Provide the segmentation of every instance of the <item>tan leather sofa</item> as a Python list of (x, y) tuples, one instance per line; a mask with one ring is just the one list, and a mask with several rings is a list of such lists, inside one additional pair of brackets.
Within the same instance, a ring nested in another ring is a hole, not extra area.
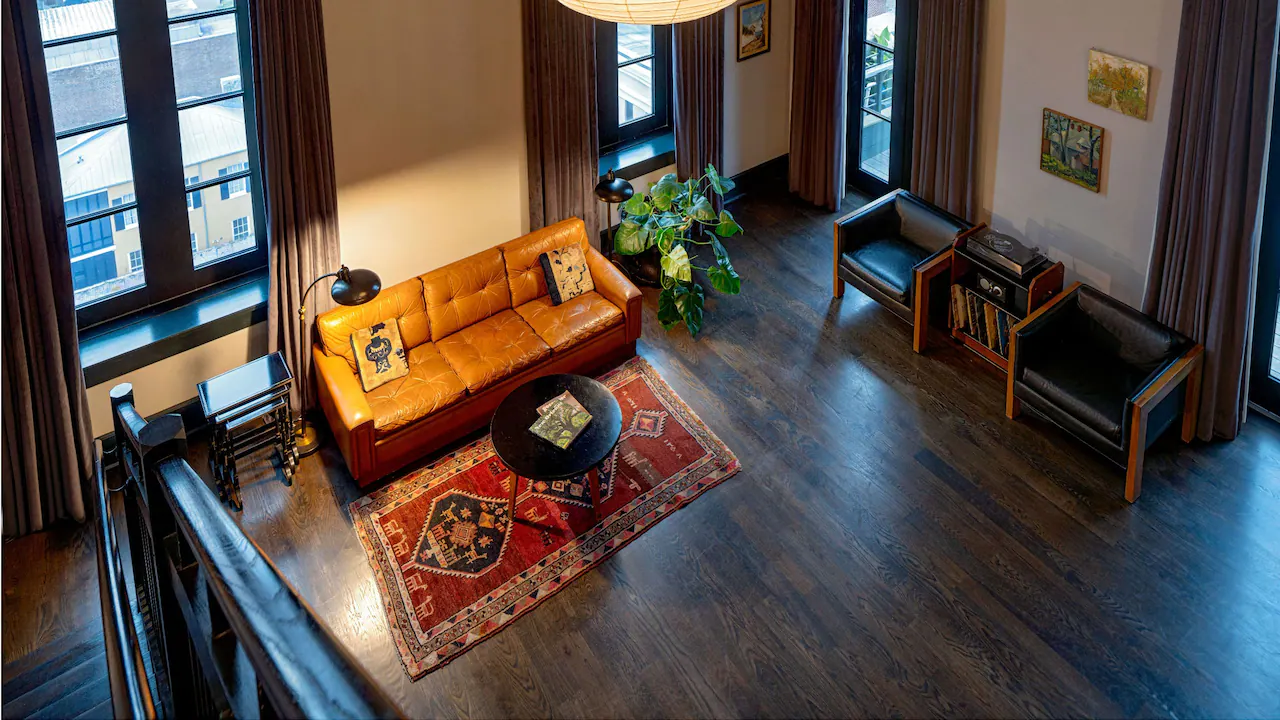
[[(317, 343), (313, 349), (320, 404), (349, 470), (362, 487), (487, 424), (498, 404), (512, 389), (536, 376), (566, 372), (586, 374), (604, 369), (634, 355), (641, 327), (641, 293), (619, 270), (590, 245), (583, 221), (572, 218), (383, 290), (376, 299), (362, 306), (336, 308), (316, 319)], [(409, 363), (409, 374), (365, 394), (358, 377), (350, 337), (353, 331), (395, 318)], [(539, 254), (575, 243), (583, 247), (596, 289), (555, 307), (548, 296)]]

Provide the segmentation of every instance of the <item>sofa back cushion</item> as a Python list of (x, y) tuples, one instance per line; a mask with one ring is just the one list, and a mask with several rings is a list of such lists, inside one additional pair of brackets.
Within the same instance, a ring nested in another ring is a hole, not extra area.
[(420, 276), (431, 328), (431, 339), (437, 342), (455, 332), (512, 307), (510, 291), (502, 254), (498, 248), (492, 248)]
[(328, 354), (344, 357), (353, 372), (357, 372), (357, 365), (351, 342), (352, 333), (384, 321), (395, 319), (405, 353), (430, 340), (429, 322), (422, 291), (422, 282), (417, 278), (412, 278), (381, 291), (375, 299), (362, 305), (349, 307), (338, 307), (322, 314), (315, 320), (322, 344)]
[(1138, 310), (1090, 286), (1082, 285), (1077, 294), (1078, 312), (1077, 333), (1088, 335), (1090, 342), (1113, 353), (1126, 363), (1146, 373), (1153, 372), (1188, 349), (1193, 344), (1190, 339)]
[(544, 272), (538, 256), (543, 253), (578, 243), (585, 254), (589, 247), (585, 224), (580, 218), (574, 217), (543, 228), (499, 246), (504, 259), (509, 285), (512, 306), (517, 307), (548, 294)]
[(916, 245), (932, 253), (951, 245), (958, 234), (971, 228), (972, 224), (908, 192), (900, 192), (895, 203), (899, 218), (898, 233), (904, 238)]

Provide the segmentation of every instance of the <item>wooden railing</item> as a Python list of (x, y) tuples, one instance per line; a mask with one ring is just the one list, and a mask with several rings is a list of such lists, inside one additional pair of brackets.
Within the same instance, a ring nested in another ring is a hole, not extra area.
[(102, 491), (103, 545), (102, 553), (104, 627), (117, 638), (115, 652), (107, 640), (114, 712), (119, 717), (398, 717), (399, 711), (303, 601), (267, 557), (238, 526), (186, 460), (186, 439), (180, 416), (166, 415), (148, 423), (135, 410), (131, 386), (124, 384), (112, 389), (112, 408), (135, 595), (151, 663), (145, 669), (120, 568), (119, 544), (115, 541), (109, 497)]

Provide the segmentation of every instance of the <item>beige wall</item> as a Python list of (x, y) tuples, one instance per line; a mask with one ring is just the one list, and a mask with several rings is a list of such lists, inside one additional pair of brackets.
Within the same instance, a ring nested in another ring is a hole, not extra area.
[[(1155, 211), (1170, 107), (1169, 94), (1176, 56), (1181, 4), (1180, 0), (1077, 0), (1066, 13), (1059, 4), (1026, 0), (989, 0), (986, 31), (988, 41), (983, 79), (982, 128), (982, 208), (994, 227), (1043, 248), (1051, 258), (1065, 262), (1068, 282), (1079, 279), (1132, 304), (1140, 303), (1153, 240)], [(1046, 106), (1105, 128), (1102, 192), (1094, 193), (1039, 170), (1039, 144), (1042, 110)], [(1152, 85), (1148, 120), (1140, 120), (1090, 103), (1086, 97), (1088, 53), (1093, 47), (1152, 65)]]
[(725, 167), (720, 169), (724, 174), (734, 175), (789, 152), (790, 130), (790, 101), (794, 0), (771, 0), (772, 30), (770, 52), (737, 62), (738, 27), (735, 6), (725, 10)]
[(351, 266), (372, 268), (389, 285), (515, 237), (527, 231), (528, 205), (523, 109), (523, 74), (520, 3), (515, 0), (417, 0), (413, 2), (368, 2), (364, 0), (323, 0), (343, 262)]

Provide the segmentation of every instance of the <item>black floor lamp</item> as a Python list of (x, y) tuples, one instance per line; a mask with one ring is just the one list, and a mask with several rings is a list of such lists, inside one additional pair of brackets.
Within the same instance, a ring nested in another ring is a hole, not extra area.
[[(303, 293), (299, 313), (303, 339), (307, 339), (306, 308), (306, 299), (315, 285), (325, 278), (336, 277), (331, 287), (330, 296), (337, 304), (345, 306), (359, 306), (372, 300), (380, 293), (381, 283), (377, 274), (367, 269), (350, 270), (343, 264), (338, 271), (325, 274), (315, 279)], [(299, 455), (304, 456), (315, 452), (319, 446), (318, 435), (313, 425), (306, 421), (304, 411), (300, 409), (296, 429), (296, 444)], [(308, 378), (301, 378), (300, 382), (307, 382)]]
[(609, 229), (609, 247), (606, 256), (637, 283), (656, 287), (660, 286), (660, 273), (656, 253), (648, 252), (637, 255), (623, 255), (617, 252), (614, 243), (614, 233), (612, 219), (612, 205), (623, 203), (633, 197), (634, 189), (630, 182), (621, 178), (617, 178), (612, 168), (607, 174), (595, 187), (595, 195), (607, 205), (607, 225)]

